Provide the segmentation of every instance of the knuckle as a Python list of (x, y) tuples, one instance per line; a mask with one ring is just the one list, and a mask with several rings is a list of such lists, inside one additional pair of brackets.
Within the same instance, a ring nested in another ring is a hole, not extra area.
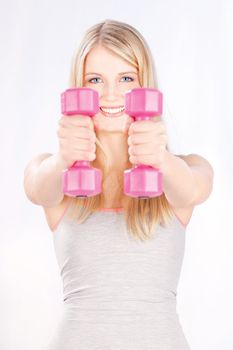
[(128, 138), (128, 144), (129, 146), (133, 144), (134, 142), (135, 144), (135, 135), (130, 135)]
[(134, 147), (130, 146), (128, 149), (129, 156), (130, 155), (134, 155), (135, 154), (134, 149)]

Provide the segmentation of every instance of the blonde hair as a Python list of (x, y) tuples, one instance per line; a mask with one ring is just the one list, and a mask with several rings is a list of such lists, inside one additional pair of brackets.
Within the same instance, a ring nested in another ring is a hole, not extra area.
[[(77, 50), (72, 59), (69, 84), (70, 87), (81, 87), (84, 85), (83, 81), (85, 60), (87, 55), (91, 49), (99, 45), (103, 46), (122, 58), (138, 69), (139, 84), (144, 87), (149, 87), (158, 88), (155, 72), (154, 63), (151, 52), (143, 36), (133, 27), (128, 24), (114, 20), (108, 19), (93, 26), (87, 30)], [(143, 241), (150, 239), (154, 232), (155, 227), (159, 224), (166, 226), (172, 215), (171, 207), (164, 194), (160, 196), (151, 198), (143, 199), (126, 196), (127, 198), (122, 197), (123, 193), (122, 177), (119, 181), (119, 191), (121, 198), (124, 198), (123, 203), (124, 218), (127, 226), (128, 232), (137, 238)], [(92, 197), (80, 198), (70, 197), (73, 204), (73, 213), (72, 218), (76, 217), (79, 224), (85, 221), (90, 214), (101, 209), (103, 202), (103, 196), (101, 192), (100, 194)], [(102, 151), (107, 161), (107, 152), (97, 137), (96, 160), (101, 151)], [(109, 175), (108, 168), (103, 173), (103, 180), (102, 185)], [(133, 165), (129, 163), (129, 169)]]

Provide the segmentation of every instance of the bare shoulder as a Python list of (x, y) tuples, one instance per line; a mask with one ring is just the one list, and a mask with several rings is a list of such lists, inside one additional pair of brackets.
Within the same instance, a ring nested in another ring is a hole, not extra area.
[(69, 205), (71, 200), (71, 197), (64, 195), (64, 197), (63, 199), (57, 206), (53, 207), (43, 207), (43, 208), (46, 218), (48, 225), (51, 231), (55, 231), (54, 230), (57, 224), (61, 218), (64, 212)]

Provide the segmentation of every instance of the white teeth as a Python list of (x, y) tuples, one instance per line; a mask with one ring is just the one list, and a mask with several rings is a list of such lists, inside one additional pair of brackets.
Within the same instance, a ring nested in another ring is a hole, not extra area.
[(103, 112), (115, 114), (116, 113), (122, 112), (124, 109), (124, 107), (112, 108), (107, 108), (101, 107), (101, 109)]

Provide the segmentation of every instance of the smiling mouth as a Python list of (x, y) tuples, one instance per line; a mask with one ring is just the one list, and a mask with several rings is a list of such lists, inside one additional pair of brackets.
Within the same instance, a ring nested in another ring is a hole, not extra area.
[(125, 107), (124, 106), (112, 107), (102, 107), (104, 106), (100, 107), (100, 109), (103, 115), (107, 117), (117, 117), (123, 114), (125, 109)]

